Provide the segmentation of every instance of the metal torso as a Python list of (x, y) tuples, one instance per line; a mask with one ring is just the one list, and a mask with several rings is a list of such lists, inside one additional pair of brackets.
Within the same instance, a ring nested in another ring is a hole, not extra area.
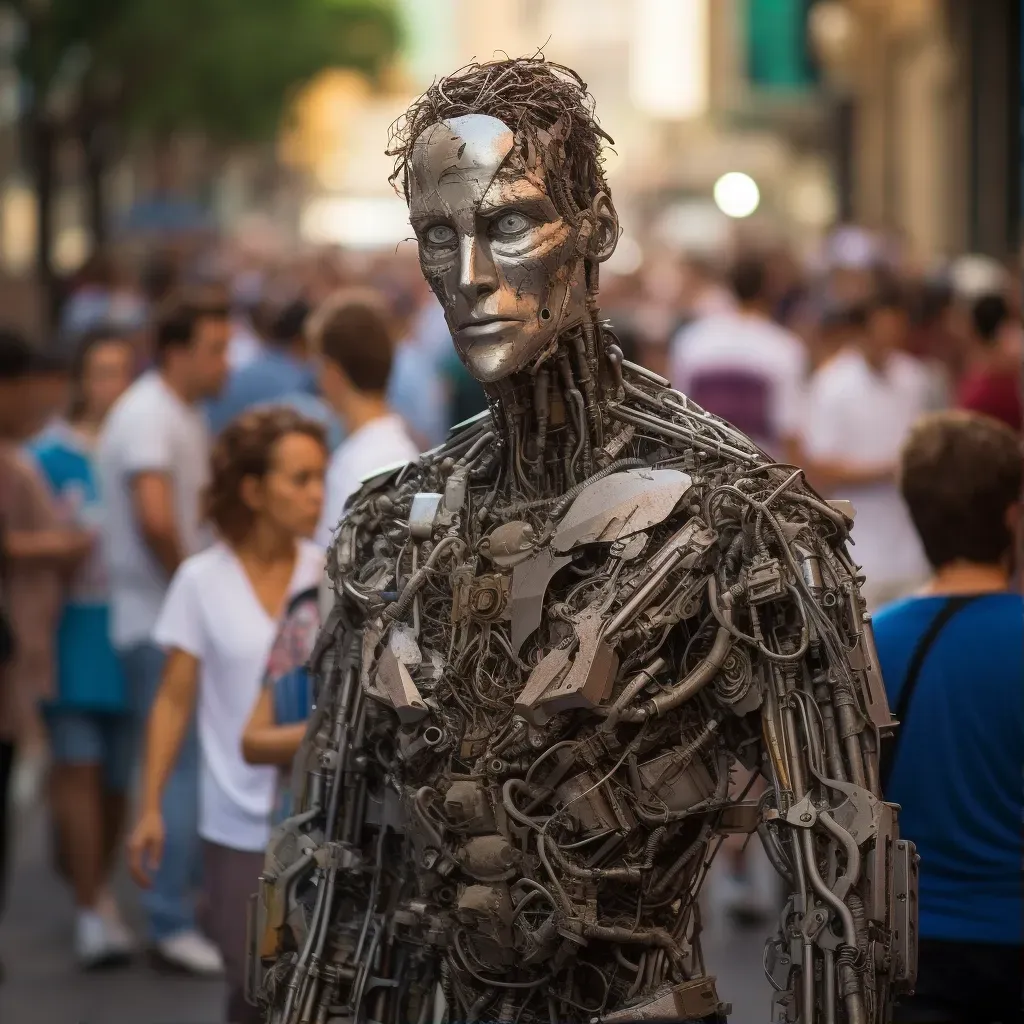
[[(525, 1022), (712, 1019), (726, 1011), (700, 957), (697, 893), (723, 835), (757, 832), (792, 891), (779, 934), (765, 950), (777, 1022), (884, 1024), (894, 991), (913, 982), (916, 899), (915, 860), (877, 786), (877, 741), (892, 726), (866, 616), (845, 546), (850, 520), (815, 495), (792, 468), (773, 465), (750, 442), (648, 373), (627, 364), (615, 383), (602, 376), (604, 436), (581, 483), (529, 497), (511, 483), (509, 430), (487, 416), (463, 427), (419, 463), (368, 485), (351, 506), (332, 550), (336, 604), (316, 656), (321, 679), (318, 709), (296, 771), (296, 815), (274, 833), (254, 924), (253, 984), (276, 1024), (435, 1021), (489, 1020)], [(739, 765), (758, 770), (771, 784), (757, 800), (730, 792), (730, 771)], [(558, 455), (566, 482), (580, 473), (568, 444)], [(550, 444), (558, 445), (558, 416), (552, 413)]]

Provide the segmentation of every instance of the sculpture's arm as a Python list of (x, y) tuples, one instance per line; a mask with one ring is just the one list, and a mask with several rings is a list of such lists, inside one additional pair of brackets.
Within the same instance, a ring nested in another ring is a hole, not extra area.
[(806, 544), (780, 546), (780, 571), (786, 560), (794, 561), (787, 592), (768, 600), (772, 573), (763, 559), (746, 567), (744, 584), (734, 596), (747, 603), (748, 644), (765, 680), (761, 718), (764, 770), (771, 783), (760, 833), (767, 852), (791, 891), (779, 937), (770, 946), (766, 966), (777, 991), (774, 1020), (806, 1024), (844, 1019), (852, 1024), (884, 1024), (889, 1018), (893, 993), (912, 986), (916, 962), (916, 859), (912, 844), (899, 840), (895, 806), (884, 802), (879, 785), (879, 738), (892, 726), (867, 613), (858, 592), (853, 570), (842, 549), (833, 550), (805, 530)]

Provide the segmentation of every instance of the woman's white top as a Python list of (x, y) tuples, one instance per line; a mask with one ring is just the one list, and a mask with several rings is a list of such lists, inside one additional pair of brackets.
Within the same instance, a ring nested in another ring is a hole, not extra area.
[[(220, 542), (183, 562), (174, 576), (153, 634), (155, 642), (167, 649), (177, 648), (195, 657), (199, 663), (197, 719), (201, 753), (199, 833), (203, 839), (235, 850), (258, 851), (266, 847), (278, 769), (247, 764), (242, 755), (241, 738), (258, 696), (278, 626), (259, 601), (239, 559), (227, 545)], [(293, 596), (319, 584), (325, 560), (321, 547), (302, 540), (282, 611)]]

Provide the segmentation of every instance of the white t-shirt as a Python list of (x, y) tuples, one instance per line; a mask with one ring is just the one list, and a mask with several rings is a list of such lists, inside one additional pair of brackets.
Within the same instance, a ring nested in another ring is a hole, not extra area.
[[(268, 841), (277, 772), (272, 766), (252, 766), (242, 758), (241, 738), (258, 696), (278, 626), (261, 605), (238, 558), (227, 545), (219, 541), (205, 551), (186, 560), (175, 574), (152, 636), (164, 648), (178, 648), (199, 660), (198, 704), (197, 719), (201, 753), (199, 834), (206, 840), (235, 850), (260, 851)], [(311, 542), (302, 541), (282, 610), (295, 595), (319, 584), (324, 559), (322, 549)]]
[[(929, 409), (931, 388), (928, 373), (916, 359), (898, 352), (892, 355), (883, 374), (873, 370), (859, 351), (851, 348), (839, 354), (813, 374), (808, 390), (802, 437), (805, 450), (812, 459), (840, 459), (855, 467), (896, 463), (905, 440), (914, 422)], [(851, 500), (855, 512), (852, 557), (865, 571), (868, 587), (907, 581), (912, 584), (928, 575), (928, 564), (896, 482), (849, 489), (827, 497)]]
[(806, 348), (795, 335), (764, 317), (736, 312), (725, 312), (706, 317), (684, 328), (673, 341), (670, 372), (672, 384), (703, 408), (723, 418), (749, 436), (757, 444), (775, 457), (782, 457), (782, 439), (798, 436), (802, 407), (801, 398), (808, 367)]
[(104, 524), (104, 540), (109, 562), (111, 582), (111, 629), (114, 646), (122, 649), (149, 640), (169, 583), (166, 573), (147, 545), (137, 523), (132, 488), (134, 477), (143, 472), (167, 473), (173, 482), (175, 521), (184, 555), (188, 556), (204, 549), (213, 537), (201, 523), (200, 497), (209, 479), (210, 444), (206, 420), (199, 409), (184, 402), (166, 383), (158, 371), (147, 372), (125, 392), (109, 414), (97, 447), (97, 465), (106, 514)]
[(360, 488), (363, 480), (378, 470), (393, 464), (413, 461), (419, 457), (419, 450), (410, 437), (402, 419), (397, 414), (390, 414), (371, 421), (347, 437), (334, 452), (327, 470), (324, 509), (316, 536), (317, 542), (326, 548), (332, 541), (335, 529), (342, 516), (347, 499)]

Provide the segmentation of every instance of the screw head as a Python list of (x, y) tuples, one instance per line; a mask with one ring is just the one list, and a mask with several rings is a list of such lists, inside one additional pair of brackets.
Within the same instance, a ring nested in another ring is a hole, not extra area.
[(812, 821), (812, 815), (806, 812), (800, 815), (800, 821), (806, 823)]

